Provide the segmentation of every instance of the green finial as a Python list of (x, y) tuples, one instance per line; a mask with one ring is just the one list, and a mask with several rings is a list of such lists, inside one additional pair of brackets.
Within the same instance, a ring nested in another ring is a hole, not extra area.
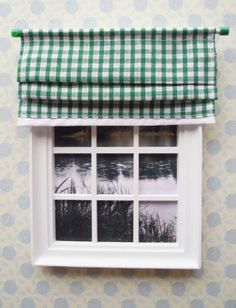
[(18, 29), (13, 29), (11, 32), (12, 37), (20, 37), (22, 34), (22, 30)]
[(229, 35), (229, 27), (220, 27), (220, 29), (219, 34), (224, 36)]

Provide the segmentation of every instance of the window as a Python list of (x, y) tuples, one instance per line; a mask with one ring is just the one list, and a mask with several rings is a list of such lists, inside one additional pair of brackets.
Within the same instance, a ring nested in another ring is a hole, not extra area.
[(31, 151), (32, 219), (32, 238), (33, 250), (32, 257), (34, 265), (97, 267), (155, 268), (199, 268), (201, 247), (201, 167), (201, 126), (182, 126), (76, 126), (51, 128), (39, 127), (32, 128)]
[(158, 29), (144, 29), (58, 30), (15, 30), (11, 34), (22, 39), (17, 71), (19, 107), (18, 112), (18, 125), (32, 126), (31, 162), (32, 224), (33, 263), (37, 265), (96, 267), (159, 268), (200, 268), (201, 220), (202, 124), (215, 123), (215, 104), (217, 96), (216, 34), (228, 35), (228, 28)]

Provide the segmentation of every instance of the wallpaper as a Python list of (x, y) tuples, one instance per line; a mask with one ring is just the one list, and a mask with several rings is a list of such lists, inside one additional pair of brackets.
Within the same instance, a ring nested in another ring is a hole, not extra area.
[[(201, 308), (205, 307), (216, 308), (236, 308), (236, 103), (236, 0), (118, 0), (59, 0), (55, 1), (43, 0), (0, 0), (0, 227), (0, 307), (19, 307), (23, 308), (46, 307), (64, 308), (71, 307), (87, 307), (91, 308), (110, 307), (132, 308), (137, 307), (155, 307), (159, 308), (180, 307)], [(33, 267), (30, 262), (30, 222), (28, 129), (16, 127), (17, 99), (16, 63), (20, 45), (19, 39), (10, 37), (10, 30), (15, 27), (24, 28), (103, 28), (210, 26), (218, 27), (225, 24), (231, 28), (230, 36), (218, 38), (217, 50), (218, 54), (218, 77), (219, 97), (217, 107), (217, 121), (215, 125), (204, 126), (203, 163), (203, 234), (202, 247), (203, 269), (190, 271), (176, 270), (140, 270), (52, 268)]]

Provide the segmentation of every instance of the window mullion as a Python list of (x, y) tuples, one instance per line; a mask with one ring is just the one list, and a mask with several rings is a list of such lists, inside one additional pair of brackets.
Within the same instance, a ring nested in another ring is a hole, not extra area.
[(135, 126), (134, 129), (134, 150), (133, 165), (134, 163), (133, 169), (133, 173), (134, 185), (133, 189), (134, 193), (133, 206), (133, 240), (136, 244), (139, 240), (139, 190), (139, 155), (138, 151), (139, 143), (139, 127)]
[(92, 242), (97, 242), (97, 202), (96, 198), (97, 194), (97, 154), (96, 150), (97, 138), (97, 129), (94, 125), (92, 128), (92, 137), (91, 150), (92, 148), (91, 157), (92, 164), (91, 167), (91, 183), (92, 201), (91, 199), (92, 205)]

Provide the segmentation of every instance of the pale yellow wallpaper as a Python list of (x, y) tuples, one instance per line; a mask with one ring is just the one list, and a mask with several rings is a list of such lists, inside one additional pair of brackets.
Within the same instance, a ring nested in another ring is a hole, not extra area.
[[(103, 307), (120, 307), (124, 308), (145, 307), (167, 308), (172, 307), (209, 308), (236, 308), (236, 0), (230, 0), (76, 0), (41, 0), (37, 1), (25, 0), (0, 0), (0, 221), (1, 225), (0, 238), (0, 307), (13, 308), (53, 307), (57, 308), (80, 307), (98, 308)], [(16, 127), (17, 102), (16, 63), (21, 41), (10, 37), (10, 30), (15, 27), (24, 28), (94, 28), (147, 27), (220, 26), (227, 25), (231, 28), (230, 36), (218, 38), (218, 76), (219, 98), (217, 109), (217, 124), (204, 127), (204, 168), (203, 189), (204, 193), (203, 212), (203, 266), (201, 270), (187, 271), (98, 269), (46, 268), (33, 267), (30, 263), (30, 206), (29, 195), (28, 130)]]

